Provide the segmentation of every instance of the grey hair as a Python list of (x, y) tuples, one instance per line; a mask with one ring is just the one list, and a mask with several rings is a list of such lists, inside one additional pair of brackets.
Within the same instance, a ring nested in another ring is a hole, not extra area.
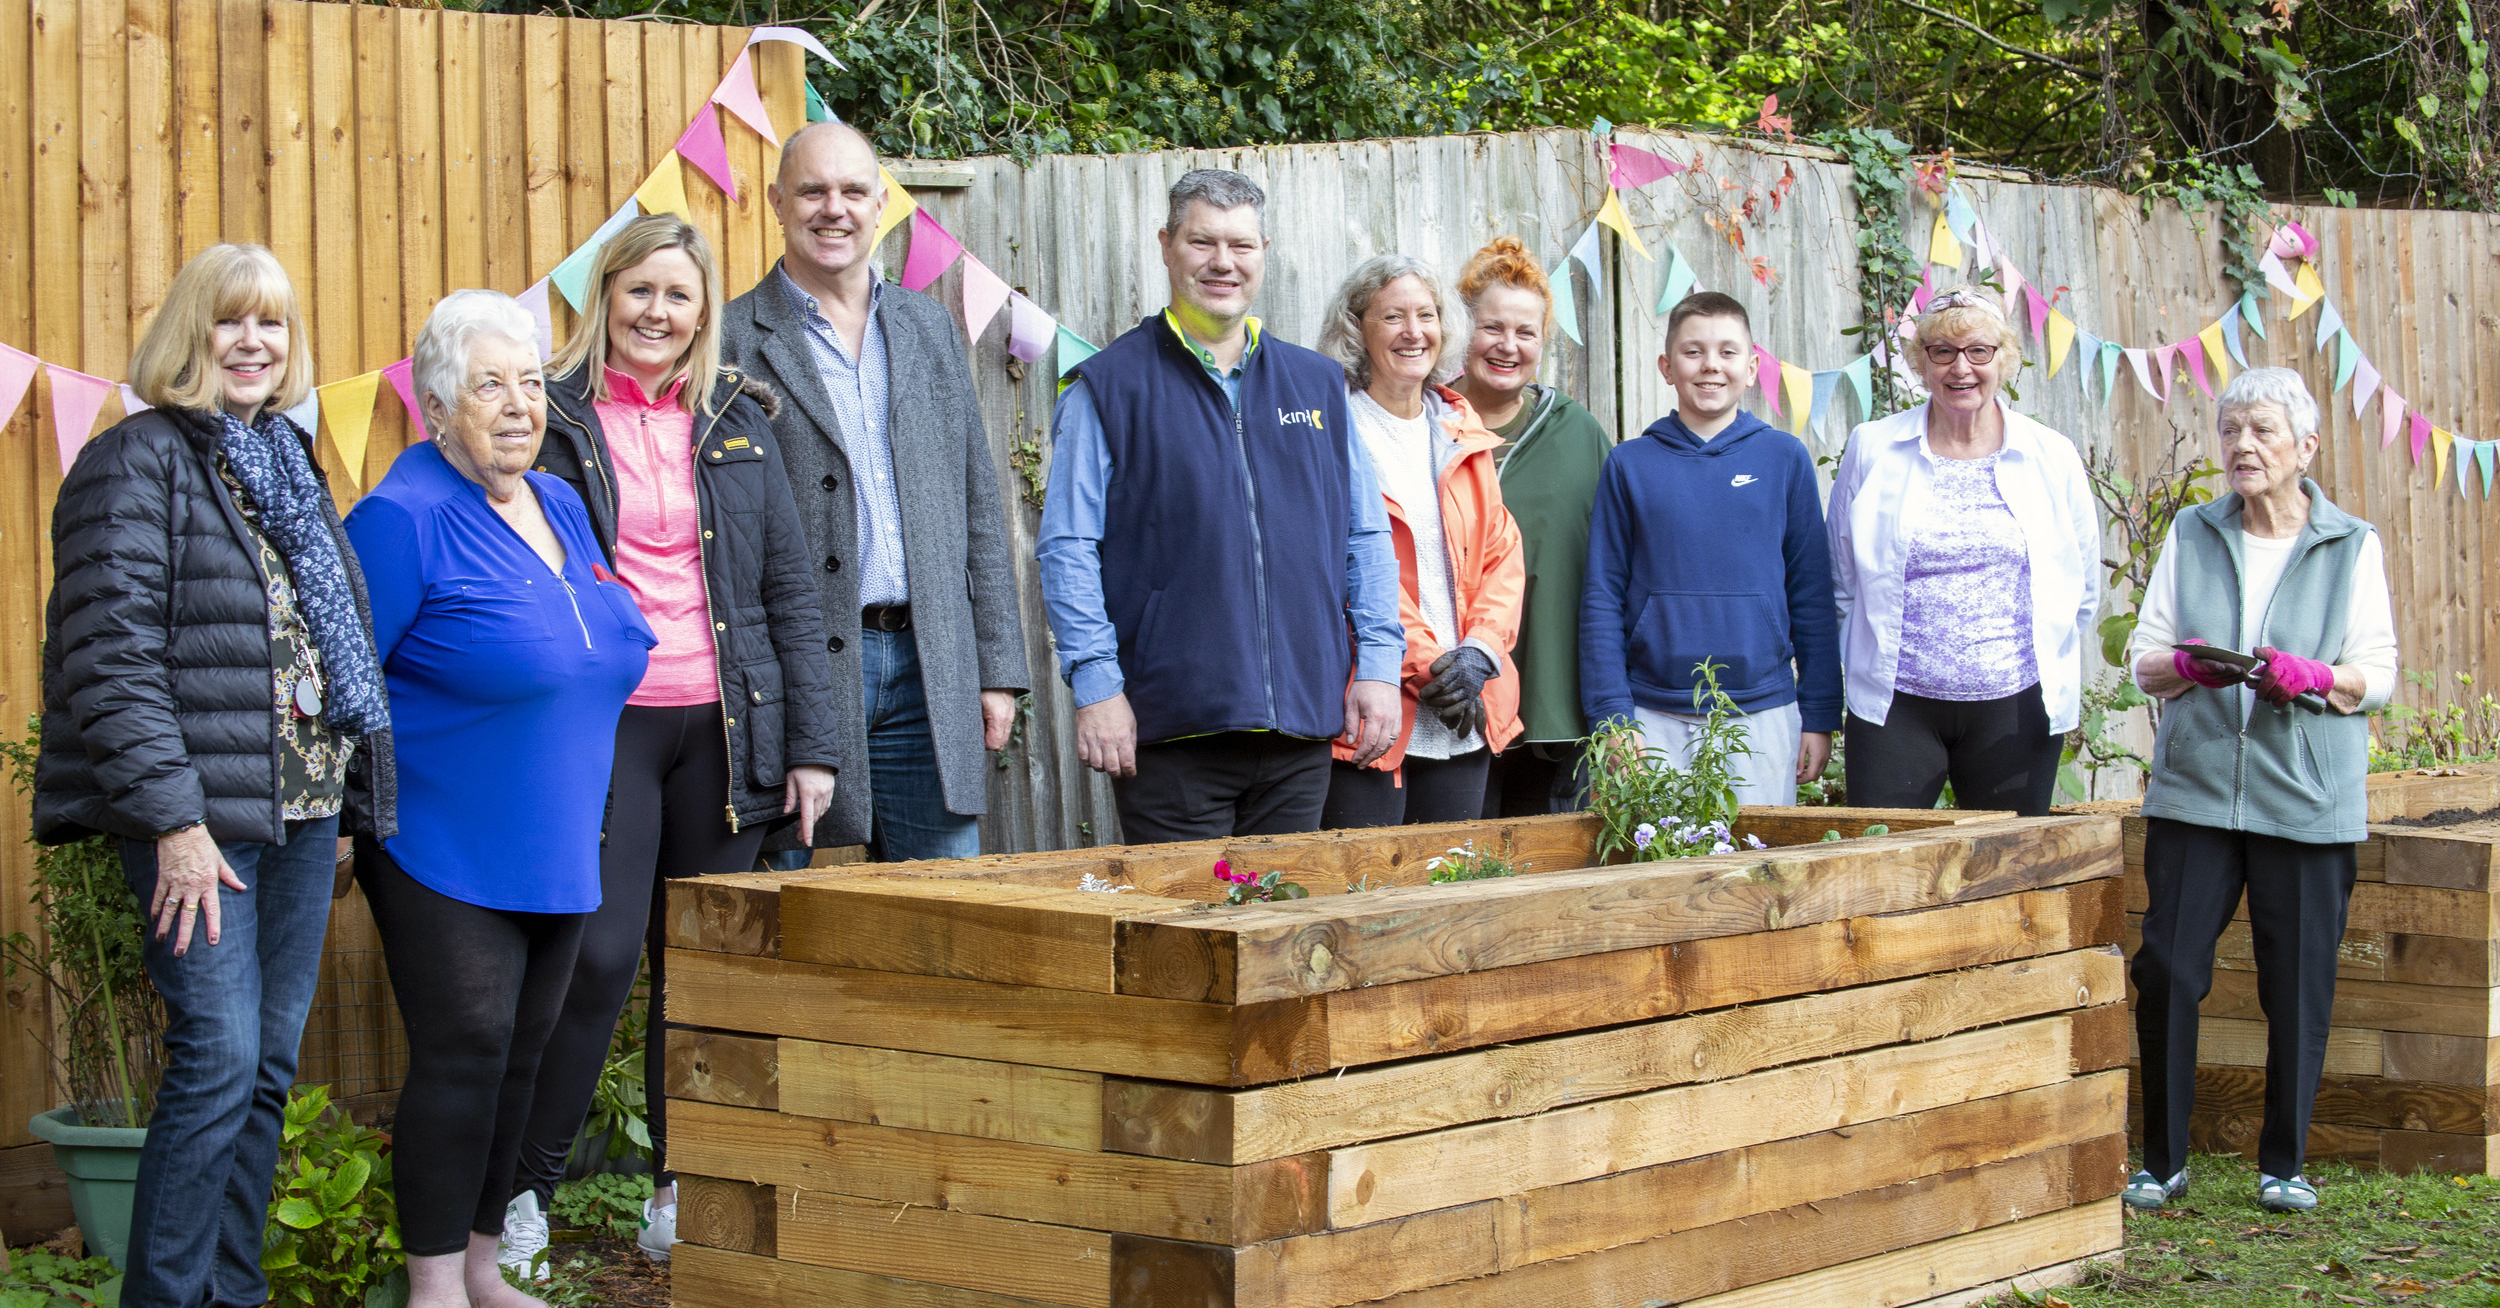
[(1164, 232), (1175, 233), (1180, 229), (1189, 203), (1202, 202), (1219, 211), (1251, 205), (1257, 213), (1261, 238), (1266, 239), (1265, 193), (1253, 180), (1238, 172), (1216, 169), (1200, 169), (1187, 172), (1174, 182), (1168, 194), (1168, 210)]
[(2225, 386), (2217, 401), (2217, 424), (2224, 415), (2261, 404), (2274, 404), (2282, 407), (2292, 427), (2294, 438), (2315, 434), (2320, 431), (2321, 411), (2300, 374), (2290, 368), (2268, 367), (2244, 371)]
[(1350, 387), (1367, 390), (1371, 380), (1371, 362), (1363, 340), (1362, 319), (1370, 303), (1381, 290), (1401, 277), (1416, 276), (1432, 297), (1442, 332), (1441, 354), (1427, 380), (1444, 383), (1462, 370), (1469, 332), (1463, 307), (1454, 307), (1438, 274), (1422, 260), (1405, 254), (1385, 254), (1368, 259), (1347, 276), (1330, 300), (1317, 348), (1343, 365)]
[[(483, 288), (452, 291), (433, 307), (418, 335), (412, 354), (412, 383), (420, 396), (431, 394), (448, 409), (456, 408), (460, 388), (465, 384), (472, 349), (479, 338), (504, 337), (538, 352), (537, 321), (513, 297)], [(427, 422), (429, 436), (440, 436)]]

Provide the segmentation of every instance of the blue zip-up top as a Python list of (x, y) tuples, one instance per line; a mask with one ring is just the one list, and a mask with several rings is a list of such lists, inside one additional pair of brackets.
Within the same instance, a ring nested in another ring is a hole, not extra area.
[[(1061, 406), (1040, 553), (1044, 593), (1065, 674), (1084, 704), (1127, 691), (1141, 743), (1230, 730), (1273, 730), (1313, 739), (1339, 734), (1348, 673), (1395, 684), (1406, 641), (1398, 620), (1396, 568), (1380, 498), (1345, 414), (1342, 369), (1324, 356), (1257, 333), (1236, 370), (1216, 370), (1164, 315), (1155, 315), (1079, 367)], [(1348, 627), (1359, 655), (1349, 668)]]
[(602, 553), (581, 500), (559, 477), (524, 474), (567, 557), (553, 570), (490, 505), (482, 488), (459, 474), (429, 442), (407, 449), (344, 521), (370, 591), (375, 639), (391, 697), (399, 782), (400, 828), (384, 847), (410, 876), (446, 897), (497, 910), (544, 913), (586, 912), (600, 906), (598, 852), (616, 726), (622, 708), (642, 678), (656, 638), (623, 585), (600, 576)]

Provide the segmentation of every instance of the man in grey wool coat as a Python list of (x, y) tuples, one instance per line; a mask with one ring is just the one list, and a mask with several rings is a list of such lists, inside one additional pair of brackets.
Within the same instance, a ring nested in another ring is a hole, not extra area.
[(760, 283), (725, 306), (724, 359), (765, 381), (785, 398), (773, 422), (803, 522), (817, 553), (844, 764), (832, 806), (814, 841), (819, 847), (867, 843), (878, 860), (969, 857), (980, 853), (978, 819), (985, 809), (984, 749), (1004, 748), (1029, 677), (996, 473), (959, 331), (951, 315), (932, 298), (876, 279), (870, 255), (885, 194), (873, 146), (849, 125), (828, 121), (805, 126), (786, 141), (768, 198), (783, 228), (786, 255)]

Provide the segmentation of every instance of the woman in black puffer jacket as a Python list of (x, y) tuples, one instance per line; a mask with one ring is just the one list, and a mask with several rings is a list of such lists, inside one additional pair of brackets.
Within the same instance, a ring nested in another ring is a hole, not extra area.
[[(794, 819), (808, 833), (830, 803), (837, 757), (829, 658), (812, 561), (765, 407), (773, 394), (720, 363), (721, 285), (701, 230), (664, 213), (628, 223), (604, 247), (576, 334), (548, 365), (548, 421), (537, 469), (569, 482), (582, 497), (607, 560), (659, 638), (646, 675), (620, 716), (601, 864), (603, 902), (586, 927), (563, 1014), (543, 1058), (513, 1206), (505, 1218), (505, 1259), (520, 1266), (543, 1245), (543, 1213), (585, 1116), (646, 942), (652, 974), (646, 1084), (658, 1088), (664, 1076), (663, 946), (657, 931), (663, 878), (751, 870), (766, 829)], [(666, 1259), (675, 1224), (662, 1097), (654, 1093), (647, 1118), (660, 1181), (640, 1242), (653, 1259)]]
[(55, 844), (99, 833), (118, 839), (126, 879), (153, 921), (143, 945), (146, 968), (167, 1007), (166, 1065), (138, 1173), (122, 1302), (136, 1308), (266, 1300), (259, 1255), (286, 1099), (318, 973), (351, 768), (367, 806), (357, 823), (381, 837), (396, 832), (388, 711), (362, 578), (304, 431), (282, 414), (308, 394), (313, 371), (307, 336), (284, 268), (261, 246), (214, 245), (179, 271), (132, 359), (133, 389), (152, 405), (89, 443), (66, 472), (52, 519), (57, 578), (47, 606), (42, 741), (33, 807), (37, 839)]

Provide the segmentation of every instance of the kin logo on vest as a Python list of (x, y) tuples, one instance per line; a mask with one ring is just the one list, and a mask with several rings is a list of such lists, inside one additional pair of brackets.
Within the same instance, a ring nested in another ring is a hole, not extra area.
[(1278, 423), (1286, 425), (1305, 423), (1324, 430), (1320, 409), (1315, 408), (1310, 410), (1289, 412), (1278, 409)]

